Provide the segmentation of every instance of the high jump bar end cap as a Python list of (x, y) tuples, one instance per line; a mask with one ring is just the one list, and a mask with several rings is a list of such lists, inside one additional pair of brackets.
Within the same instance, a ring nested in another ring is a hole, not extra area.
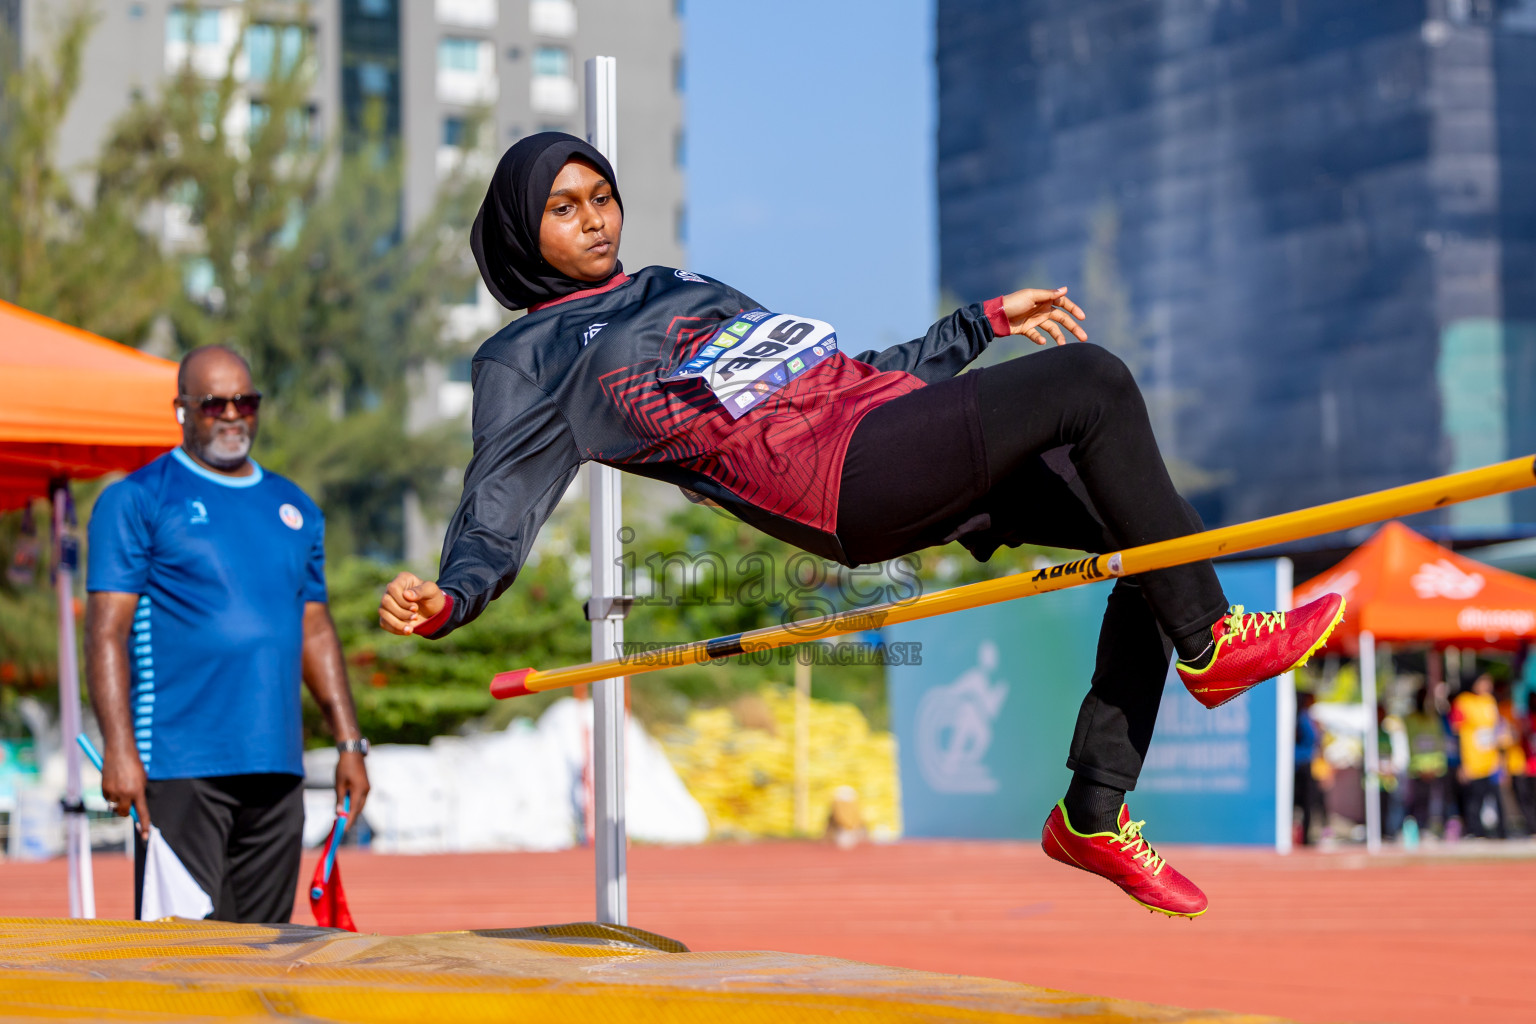
[(506, 699), (520, 696), (529, 695), (534, 692), (525, 685), (526, 678), (534, 671), (531, 667), (499, 673), (494, 676), (490, 688), (492, 696), (497, 699)]

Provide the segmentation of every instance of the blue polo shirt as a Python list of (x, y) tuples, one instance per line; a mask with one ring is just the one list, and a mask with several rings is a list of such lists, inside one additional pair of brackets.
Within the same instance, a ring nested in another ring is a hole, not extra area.
[(138, 749), (150, 779), (194, 778), (265, 772), (303, 774), (300, 712), (302, 623), (306, 602), (325, 602), (323, 519), (318, 507), (293, 483), (258, 466), (250, 476), (234, 477), (208, 471), (178, 448), (106, 489), (96, 502), (89, 523), (87, 590), (140, 594), (130, 638), (131, 706)]

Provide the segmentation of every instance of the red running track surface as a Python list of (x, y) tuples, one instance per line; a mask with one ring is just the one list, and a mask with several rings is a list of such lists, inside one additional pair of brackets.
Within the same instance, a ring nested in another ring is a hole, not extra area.
[[(1265, 852), (1173, 847), (1160, 851), (1208, 892), (1212, 909), (1195, 922), (1151, 916), (1100, 880), (1049, 861), (1034, 843), (914, 841), (845, 851), (813, 843), (715, 844), (690, 848), (635, 847), (630, 856), (631, 924), (682, 940), (695, 950), (765, 949), (820, 954), (935, 971), (987, 976), (1082, 992), (1182, 1006), (1279, 1015), (1299, 1021), (1520, 1024), (1536, 1021), (1536, 859), (1440, 859), (1303, 852), (1285, 859)], [(382, 856), (347, 849), (342, 855), (350, 904), (361, 929), (397, 934), (589, 920), (594, 906), (591, 852)], [(66, 912), (63, 861), (0, 864), (0, 916), (63, 916)], [(131, 865), (120, 854), (96, 857), (100, 916), (125, 918), (131, 914)], [(310, 922), (306, 896), (300, 893), (295, 920)], [(307, 855), (301, 881), (313, 870)]]

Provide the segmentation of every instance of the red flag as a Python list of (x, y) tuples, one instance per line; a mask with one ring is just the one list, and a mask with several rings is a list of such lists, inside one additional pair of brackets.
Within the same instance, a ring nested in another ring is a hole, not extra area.
[(350, 799), (348, 795), (342, 813), (338, 814), (323, 856), (317, 862), (310, 889), (310, 904), (317, 926), (333, 927), (354, 932), (358, 930), (350, 913), (345, 895), (337, 856), (349, 815)]
[(354, 932), (358, 930), (350, 913), (342, 882), (339, 863), (334, 864), (328, 883), (323, 877), (326, 858), (322, 858), (317, 864), (310, 892), (310, 905), (317, 925), (324, 927), (333, 927)]

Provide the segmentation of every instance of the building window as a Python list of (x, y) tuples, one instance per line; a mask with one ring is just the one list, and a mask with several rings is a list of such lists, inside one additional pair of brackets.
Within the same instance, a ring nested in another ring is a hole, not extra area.
[(312, 150), (318, 148), (320, 141), (318, 111), (314, 105), (290, 109), (286, 115), (287, 129), (287, 143), (290, 150)]
[(560, 38), (569, 38), (575, 34), (577, 29), (576, 5), (570, 0), (532, 0), (529, 6), (530, 22), (530, 29), (536, 35)]
[(358, 9), (360, 14), (369, 17), (382, 18), (390, 16), (393, 12), (393, 0), (358, 0)]
[(442, 126), (442, 145), (462, 149), (474, 148), (477, 142), (476, 137), (477, 133), (475, 123), (469, 119), (461, 116), (448, 116), (443, 119)]
[(673, 56), (672, 71), (673, 87), (675, 91), (680, 92), (684, 91), (686, 82), (685, 73), (685, 63), (682, 55), (678, 54)]
[(130, 3), (128, 9), (128, 15), (130, 19), (137, 20), (142, 18), (144, 14), (144, 5), (141, 3)]
[[(286, 131), (285, 149), (290, 152), (314, 148), (318, 143), (318, 118), (316, 109), (311, 106), (290, 108), (285, 115)], [(248, 112), (249, 136), (253, 142), (258, 138), (271, 120), (271, 108), (266, 102), (252, 100), (249, 105)]]
[(365, 96), (374, 97), (383, 97), (389, 94), (389, 69), (381, 63), (364, 61), (357, 64), (357, 75), (360, 92)]
[(570, 51), (562, 47), (540, 46), (535, 48), (533, 55), (533, 73), (530, 95), (530, 104), (537, 113), (559, 116), (573, 115), (580, 103), (575, 82), (571, 75), (572, 61)]
[(218, 91), (209, 89), (203, 92), (200, 97), (199, 124), (203, 131), (205, 138), (211, 137), (214, 128), (219, 120), (222, 102)]
[(259, 23), (250, 26), (246, 35), (246, 47), (250, 79), (262, 82), (271, 78), (274, 72), (285, 75), (290, 74), (296, 67), (302, 52), (304, 29), (298, 25), (279, 25)]
[(248, 114), (248, 129), (251, 140), (255, 141), (260, 135), (270, 119), (271, 113), (270, 107), (266, 102), (252, 100), (249, 105)]
[(464, 37), (446, 36), (439, 41), (438, 56), (438, 70), (478, 73), (480, 69), (480, 57), (482, 42), (477, 39)]
[(174, 43), (191, 43), (195, 45), (217, 45), (221, 39), (220, 20), (221, 12), (217, 9), (206, 9), (190, 10), (184, 7), (174, 7), (170, 12), (167, 21), (167, 41)]
[(495, 58), (496, 50), (491, 42), (470, 37), (446, 36), (440, 39), (438, 50), (437, 91), (439, 102), (459, 106), (471, 106), (495, 103), (499, 89)]
[(684, 168), (686, 165), (686, 135), (684, 129), (678, 129), (674, 135), (674, 144), (673, 148), (674, 162), (674, 166), (678, 168)]
[(533, 71), (536, 76), (571, 77), (571, 57), (569, 51), (560, 47), (540, 46), (535, 49)]

